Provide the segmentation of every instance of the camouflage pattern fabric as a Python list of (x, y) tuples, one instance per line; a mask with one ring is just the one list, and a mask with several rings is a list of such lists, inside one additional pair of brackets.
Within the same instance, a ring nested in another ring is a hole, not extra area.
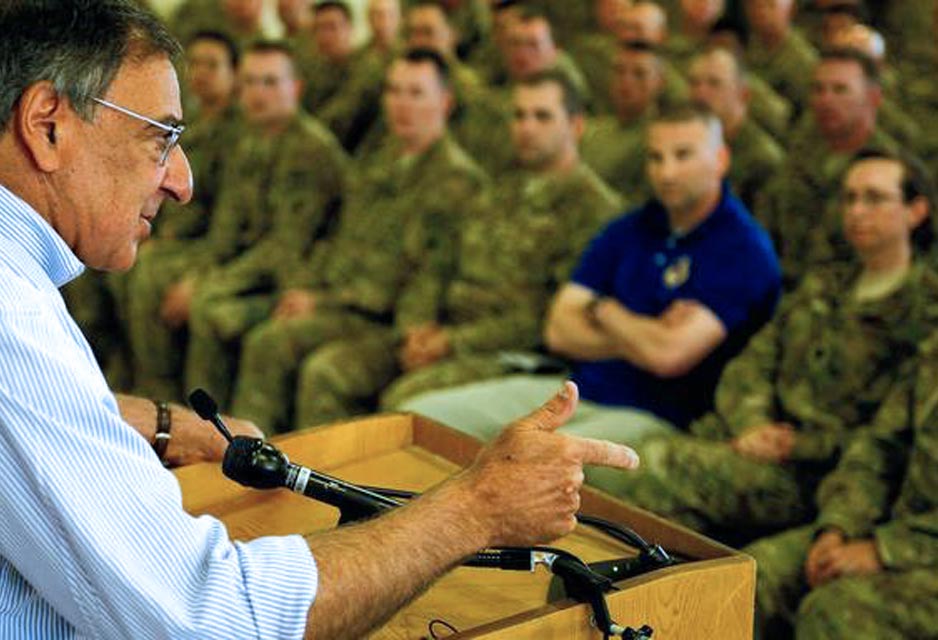
[(303, 266), (279, 279), (278, 291), (301, 288), (317, 292), (317, 309), (311, 317), (288, 321), (268, 320), (245, 337), (233, 405), (234, 412), (272, 431), (289, 429), (291, 421), (296, 371), (304, 356), (328, 341), (365, 334), (389, 324), (396, 304), (403, 305), (415, 300), (428, 320), (436, 316), (441, 293), (434, 289), (439, 273), (450, 271), (458, 228), (477, 195), (487, 183), (484, 174), (448, 136), (418, 157), (401, 157), (395, 144), (387, 145), (356, 183), (335, 235), (320, 243)]
[[(641, 506), (703, 529), (763, 528), (774, 529), (806, 522), (812, 513), (811, 495), (822, 477), (832, 469), (854, 430), (870, 422), (889, 393), (900, 383), (903, 364), (914, 359), (920, 341), (928, 336), (938, 315), (938, 276), (923, 265), (915, 265), (900, 289), (880, 299), (860, 302), (851, 295), (858, 270), (845, 267), (811, 275), (797, 292), (785, 297), (775, 319), (756, 335), (741, 355), (727, 365), (715, 393), (715, 411), (692, 423), (690, 436), (646, 443), (639, 448), (643, 463), (639, 472), (626, 474), (597, 470), (590, 481)], [(782, 465), (755, 462), (732, 452), (727, 442), (753, 426), (785, 422), (797, 429), (790, 461)]]
[[(462, 229), (454, 276), (422, 287), (435, 295), (443, 291), (442, 304), (424, 294), (404, 296), (396, 307), (395, 320), (399, 331), (431, 322), (439, 323), (449, 334), (454, 354), (449, 358), (407, 374), (395, 382), (382, 402), (391, 406), (416, 393), (495, 376), (507, 371), (497, 356), (500, 351), (533, 349), (540, 344), (541, 326), (551, 294), (567, 277), (580, 253), (602, 224), (622, 209), (618, 198), (591, 170), (582, 163), (565, 176), (539, 175), (517, 170), (505, 176), (466, 218)], [(389, 332), (326, 345), (304, 362), (297, 394), (297, 425), (319, 424), (369, 410), (378, 394), (400, 373), (397, 355), (400, 333)]]

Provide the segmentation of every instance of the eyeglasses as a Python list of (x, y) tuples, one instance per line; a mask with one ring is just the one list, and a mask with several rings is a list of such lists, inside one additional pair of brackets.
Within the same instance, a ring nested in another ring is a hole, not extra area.
[(185, 130), (185, 125), (169, 125), (155, 120), (135, 112), (131, 110), (99, 98), (93, 98), (92, 100), (97, 103), (131, 117), (142, 121), (161, 130), (166, 134), (162, 141), (163, 148), (160, 155), (159, 166), (165, 166), (169, 156), (178, 143), (180, 137)]
[(840, 200), (843, 206), (849, 207), (859, 203), (868, 208), (876, 208), (891, 202), (903, 201), (903, 196), (900, 194), (893, 194), (872, 190), (855, 192), (850, 191), (844, 192), (840, 195)]

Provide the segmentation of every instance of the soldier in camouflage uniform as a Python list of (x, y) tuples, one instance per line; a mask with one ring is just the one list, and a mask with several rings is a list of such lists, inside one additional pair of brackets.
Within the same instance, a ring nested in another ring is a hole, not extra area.
[(175, 12), (169, 22), (171, 31), (182, 43), (188, 43), (196, 32), (207, 30), (222, 32), (236, 42), (239, 48), (243, 50), (255, 39), (262, 37), (262, 18), (263, 4), (262, 0), (186, 0)]
[[(334, 138), (319, 124), (298, 112), (299, 82), (292, 69), (288, 50), (277, 44), (259, 43), (247, 51), (241, 72), (241, 100), (247, 124), (226, 165), (207, 235), (186, 243), (159, 259), (143, 259), (135, 271), (129, 303), (136, 383), (141, 390), (156, 397), (178, 397), (182, 329), (194, 316), (194, 336), (207, 335), (209, 345), (216, 330), (236, 333), (239, 326), (248, 323), (266, 303), (261, 296), (249, 301), (256, 306), (237, 305), (238, 315), (213, 311), (213, 302), (255, 289), (262, 292), (273, 267), (289, 268), (335, 213), (343, 188), (346, 159)], [(193, 370), (217, 366), (224, 371), (224, 358), (216, 363), (213, 352), (201, 357), (203, 346), (197, 339), (189, 358)], [(193, 375), (199, 383), (222, 391), (224, 386)], [(200, 301), (194, 299), (199, 282), (212, 283), (199, 292)], [(277, 79), (272, 87), (267, 84), (270, 77)]]
[(816, 265), (849, 259), (852, 254), (841, 233), (839, 213), (835, 197), (845, 171), (855, 153), (866, 147), (895, 151), (899, 145), (876, 125), (876, 120), (881, 91), (876, 81), (875, 69), (867, 57), (851, 51), (831, 51), (826, 53), (815, 69), (810, 111), (791, 135), (786, 166), (764, 189), (753, 212), (771, 233), (781, 261), (787, 289), (793, 289), (806, 271)]
[(627, 478), (598, 471), (591, 477), (595, 485), (697, 529), (738, 534), (802, 524), (812, 516), (811, 496), (821, 478), (833, 468), (852, 431), (870, 422), (892, 389), (902, 381), (903, 365), (914, 358), (920, 342), (932, 332), (938, 315), (938, 276), (921, 261), (914, 260), (914, 245), (926, 246), (932, 239), (926, 183), (918, 169), (893, 158), (861, 156), (848, 171), (843, 190), (845, 230), (860, 262), (812, 273), (795, 293), (785, 297), (777, 315), (725, 369), (715, 393), (715, 410), (690, 425), (691, 435), (651, 441), (641, 447), (642, 469)]
[(613, 74), (608, 91), (616, 114), (589, 119), (582, 145), (582, 158), (602, 178), (625, 196), (628, 202), (634, 204), (650, 197), (650, 190), (645, 175), (645, 147), (646, 125), (658, 111), (658, 104), (664, 85), (660, 52), (644, 42), (623, 42), (617, 49), (613, 65)]
[(757, 195), (773, 175), (779, 171), (785, 160), (785, 152), (749, 115), (748, 75), (737, 57), (727, 50), (715, 48), (699, 55), (692, 61), (689, 71), (690, 85), (693, 99), (709, 108), (721, 119), (725, 137), (730, 148), (732, 160), (728, 179), (737, 194), (750, 209), (754, 207)]
[(355, 184), (335, 234), (315, 248), (306, 264), (279, 282), (281, 294), (272, 318), (250, 332), (244, 341), (233, 411), (251, 418), (270, 432), (289, 429), (294, 375), (306, 355), (328, 341), (386, 330), (396, 302), (404, 305), (411, 296), (430, 303), (440, 294), (425, 290), (423, 283), (435, 281), (435, 273), (451, 271), (458, 226), (479, 192), (484, 188), (487, 180), (470, 158), (446, 135), (445, 112), (452, 97), (445, 79), (447, 66), (442, 57), (429, 50), (413, 50), (392, 63), (384, 101), (394, 138), (374, 159)]
[(791, 25), (794, 8), (794, 0), (745, 0), (746, 14), (751, 31), (747, 52), (747, 61), (750, 69), (769, 83), (773, 88), (800, 108), (805, 105), (809, 96), (811, 72), (816, 66), (818, 55), (814, 48), (801, 33)]
[(630, 0), (594, 0), (593, 4), (596, 29), (588, 32), (578, 34), (567, 46), (567, 50), (583, 72), (591, 93), (593, 113), (609, 114), (613, 110), (608, 90), (612, 74), (612, 65), (618, 42), (616, 33), (620, 16), (630, 4)]
[(584, 76), (571, 57), (557, 47), (553, 37), (552, 26), (544, 14), (528, 7), (519, 9), (510, 23), (504, 66), (506, 71), (505, 83), (488, 92), (470, 96), (460, 108), (464, 112), (454, 114), (452, 127), (453, 134), (472, 156), (476, 158), (492, 176), (510, 168), (513, 161), (511, 145), (493, 145), (491, 140), (506, 140), (510, 138), (510, 128), (512, 98), (511, 84), (528, 79), (546, 71), (553, 70), (563, 73), (584, 99), (589, 102), (589, 89)]
[(396, 55), (400, 45), (402, 13), (400, 0), (368, 0), (367, 17), (368, 25), (371, 36), (365, 47), (366, 52), (377, 55), (389, 61)]
[(309, 113), (318, 116), (318, 112), (334, 96), (339, 92), (351, 74), (360, 54), (354, 49), (352, 16), (351, 11), (345, 2), (330, 0), (326, 2), (318, 2), (314, 7), (312, 31), (312, 37), (315, 47), (315, 54), (296, 58), (300, 72), (305, 84), (302, 105)]
[(668, 107), (685, 103), (689, 96), (688, 85), (677, 65), (668, 57), (666, 48), (668, 35), (667, 22), (667, 15), (656, 2), (641, 0), (627, 8), (621, 17), (618, 32), (618, 40), (633, 42), (638, 41), (648, 43), (662, 50), (662, 72), (664, 80), (664, 86), (660, 100), (661, 106)]
[(935, 569), (938, 562), (938, 498), (934, 476), (938, 458), (938, 416), (935, 411), (935, 390), (938, 386), (938, 341), (933, 337), (923, 344), (919, 358), (887, 401), (872, 425), (855, 436), (837, 469), (824, 480), (817, 495), (819, 515), (813, 524), (754, 543), (745, 550), (758, 561), (756, 634), (761, 638), (789, 638), (793, 626), (800, 640), (879, 640), (934, 637), (938, 626), (938, 580)]
[[(438, 0), (437, 4), (447, 13), (447, 21), (454, 29), (456, 37), (453, 47), (453, 53), (459, 60), (464, 60), (471, 56), (476, 48), (491, 38), (491, 15), (487, 0)], [(419, 4), (424, 0), (405, 0), (404, 4), (405, 12), (409, 12), (410, 8)]]
[[(789, 134), (789, 127), (794, 111), (791, 102), (780, 94), (758, 75), (753, 73), (747, 73), (747, 82), (750, 94), (749, 111), (752, 118), (778, 141), (783, 144)], [(738, 27), (720, 20), (713, 28), (708, 39), (708, 46), (723, 48), (734, 53), (738, 59), (745, 59), (744, 35)]]
[(678, 22), (680, 29), (672, 31), (669, 35), (665, 45), (670, 58), (681, 71), (686, 71), (692, 58), (706, 46), (711, 31), (724, 13), (726, 4), (725, 0), (694, 0), (689, 2), (685, 1), (680, 3), (680, 16)]
[[(422, 392), (507, 373), (501, 353), (508, 350), (533, 350), (541, 344), (541, 322), (549, 299), (558, 283), (566, 280), (574, 261), (602, 223), (621, 209), (617, 196), (578, 159), (576, 144), (583, 125), (582, 105), (563, 75), (551, 71), (515, 86), (513, 135), (517, 166), (501, 176), (496, 186), (465, 221), (462, 229), (455, 274), (448, 280), (420, 286), (433, 297), (405, 295), (396, 308), (396, 328), (360, 338), (331, 342), (314, 353), (303, 365), (297, 395), (297, 424), (307, 425), (327, 422), (368, 410), (381, 390), (403, 372), (381, 401), (392, 408), (406, 398)], [(549, 124), (539, 123), (541, 113), (549, 114)]]

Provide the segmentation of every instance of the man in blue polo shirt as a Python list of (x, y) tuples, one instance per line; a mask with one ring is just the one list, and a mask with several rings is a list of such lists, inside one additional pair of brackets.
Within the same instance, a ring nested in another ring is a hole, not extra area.
[[(572, 376), (586, 401), (566, 431), (621, 440), (676, 432), (711, 406), (713, 390), (724, 365), (771, 316), (780, 291), (780, 270), (768, 236), (753, 220), (746, 208), (724, 185), (730, 158), (716, 116), (689, 105), (658, 116), (649, 125), (647, 171), (657, 198), (611, 223), (589, 246), (571, 280), (558, 293), (547, 318), (544, 335), (550, 350), (574, 361)], [(518, 375), (416, 397), (402, 407), (432, 417), (484, 439), (494, 436), (503, 417), (535, 403), (545, 388), (558, 384), (556, 376)]]

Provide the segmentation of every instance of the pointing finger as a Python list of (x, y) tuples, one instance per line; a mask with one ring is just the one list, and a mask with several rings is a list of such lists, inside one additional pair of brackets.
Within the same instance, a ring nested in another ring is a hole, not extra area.
[(598, 465), (623, 469), (635, 469), (639, 467), (640, 461), (638, 454), (630, 447), (604, 440), (574, 437), (573, 440), (580, 460), (584, 464)]

